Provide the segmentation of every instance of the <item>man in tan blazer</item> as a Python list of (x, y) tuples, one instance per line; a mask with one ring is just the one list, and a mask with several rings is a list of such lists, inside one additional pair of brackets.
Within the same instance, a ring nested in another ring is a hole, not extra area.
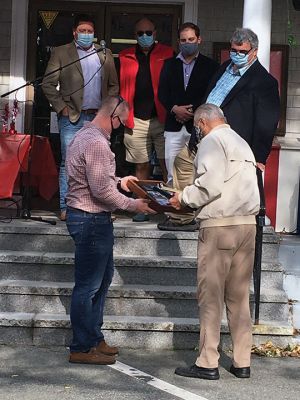
[(94, 29), (95, 25), (93, 19), (89, 16), (84, 14), (75, 16), (73, 31), (74, 41), (68, 44), (53, 49), (45, 74), (46, 74), (74, 61), (91, 54), (92, 55), (44, 78), (42, 84), (43, 90), (46, 96), (53, 108), (57, 113), (61, 144), (61, 161), (59, 178), (61, 219), (65, 221), (66, 215), (66, 209), (65, 198), (67, 190), (67, 180), (65, 170), (65, 163), (66, 151), (69, 144), (76, 132), (83, 127), (85, 121), (91, 121), (95, 116), (101, 104), (101, 100), (108, 95), (117, 95), (119, 92), (119, 87), (118, 80), (111, 51), (107, 49), (95, 54), (95, 50), (100, 49), (99, 45), (93, 44), (94, 38)]

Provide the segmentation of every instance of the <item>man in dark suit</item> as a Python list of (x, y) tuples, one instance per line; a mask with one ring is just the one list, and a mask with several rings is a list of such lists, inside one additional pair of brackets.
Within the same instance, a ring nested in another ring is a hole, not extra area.
[(272, 146), (272, 143), (279, 119), (280, 107), (280, 103), (277, 80), (261, 65), (257, 58), (258, 46), (258, 38), (256, 34), (249, 29), (243, 28), (237, 28), (231, 39), (231, 43), (230, 60), (223, 63), (209, 84), (205, 102), (214, 104), (220, 107), (223, 111), (228, 123), (241, 137), (245, 139), (250, 146), (254, 154), (258, 167), (263, 171)]
[[(195, 109), (202, 104), (202, 100), (206, 92), (208, 83), (218, 68), (218, 63), (207, 57), (206, 57), (199, 52), (199, 46), (201, 43), (200, 31), (198, 26), (190, 22), (186, 22), (180, 26), (178, 33), (178, 40), (180, 53), (174, 57), (166, 60), (160, 76), (160, 80), (158, 94), (159, 99), (167, 111), (164, 136), (165, 136), (165, 158), (168, 175), (168, 184), (172, 186), (173, 180), (173, 169), (175, 157), (188, 143), (193, 125), (193, 114)], [(158, 225), (158, 229), (168, 229), (170, 219)], [(188, 219), (191, 230), (196, 230), (196, 224), (193, 217)]]
[(218, 68), (218, 64), (211, 59), (200, 54), (199, 47), (201, 40), (200, 31), (198, 26), (190, 22), (186, 22), (180, 26), (178, 34), (179, 47), (180, 53), (169, 60), (166, 60), (161, 73), (158, 94), (159, 99), (167, 111), (167, 115), (165, 125), (165, 156), (168, 172), (168, 182), (172, 181), (174, 158), (183, 147), (189, 139), (193, 124), (193, 112), (202, 102), (209, 81)]

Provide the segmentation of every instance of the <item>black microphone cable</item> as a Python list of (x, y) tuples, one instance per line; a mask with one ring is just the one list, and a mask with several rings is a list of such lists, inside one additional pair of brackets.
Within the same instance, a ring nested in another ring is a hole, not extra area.
[[(102, 68), (104, 65), (106, 61), (106, 44), (104, 40), (101, 40), (100, 43), (100, 48), (94, 51), (91, 55), (94, 54), (99, 53), (97, 52), (103, 51), (104, 56), (104, 60), (102, 65), (100, 61), (100, 66), (88, 81), (83, 85), (74, 91), (66, 95), (66, 96), (70, 96), (76, 93), (80, 90), (87, 86), (97, 74)], [(80, 61), (80, 59), (77, 60)], [(42, 84), (43, 83), (39, 84), (42, 85)], [(84, 58), (86, 58), (85, 56)]]

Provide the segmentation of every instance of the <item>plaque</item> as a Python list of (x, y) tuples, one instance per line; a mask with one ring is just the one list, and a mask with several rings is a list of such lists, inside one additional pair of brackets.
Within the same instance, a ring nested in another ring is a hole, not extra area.
[(176, 210), (175, 208), (170, 205), (169, 200), (174, 194), (174, 189), (168, 189), (165, 185), (164, 187), (164, 182), (155, 180), (141, 180), (137, 181), (129, 180), (127, 185), (130, 190), (139, 198), (150, 199), (149, 207), (158, 212), (159, 213), (169, 212), (176, 213), (181, 213), (191, 211), (193, 210), (186, 208), (180, 210)]

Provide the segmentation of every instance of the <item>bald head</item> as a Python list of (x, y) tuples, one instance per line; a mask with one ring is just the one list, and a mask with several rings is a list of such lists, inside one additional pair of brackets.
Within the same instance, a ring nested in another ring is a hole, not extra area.
[(98, 112), (104, 115), (119, 115), (129, 110), (129, 106), (127, 102), (119, 96), (107, 96), (102, 102)]
[(117, 129), (122, 124), (123, 126), (128, 118), (129, 112), (129, 106), (127, 102), (120, 96), (107, 96), (102, 102), (97, 114), (93, 121), (92, 120), (93, 124), (100, 128), (103, 128), (105, 131), (110, 132), (114, 129)]
[(135, 32), (142, 31), (146, 31), (148, 30), (155, 31), (156, 28), (154, 23), (150, 18), (146, 17), (143, 17), (136, 21), (135, 26)]

